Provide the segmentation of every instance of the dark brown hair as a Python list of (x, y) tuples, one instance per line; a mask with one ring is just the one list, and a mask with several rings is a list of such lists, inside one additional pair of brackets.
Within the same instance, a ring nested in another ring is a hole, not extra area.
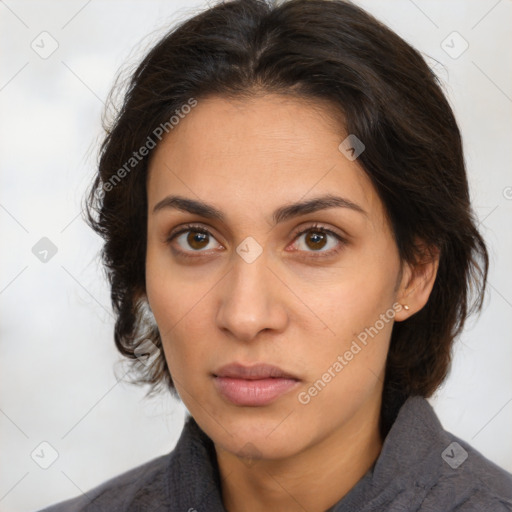
[[(147, 213), (146, 178), (150, 153), (140, 148), (156, 145), (160, 126), (167, 132), (172, 129), (171, 117), (185, 111), (183, 106), (211, 95), (242, 98), (264, 93), (292, 94), (305, 100), (327, 101), (344, 117), (346, 132), (357, 136), (366, 146), (358, 161), (371, 180), (385, 206), (402, 260), (412, 262), (423, 256), (414, 242), (418, 239), (440, 251), (438, 274), (427, 306), (407, 320), (394, 325), (387, 362), (382, 414), (409, 395), (430, 396), (448, 374), (452, 343), (462, 329), (467, 316), (482, 307), (488, 268), (488, 254), (471, 209), (461, 139), (457, 123), (436, 77), (419, 53), (392, 31), (354, 4), (339, 0), (292, 0), (275, 4), (261, 0), (238, 0), (217, 4), (176, 26), (148, 52), (130, 79), (124, 101), (102, 144), (98, 172), (87, 200), (88, 223), (104, 238), (103, 258), (111, 288), (111, 298), (116, 317), (114, 341), (122, 354), (134, 360), (147, 339), (161, 349), (158, 330), (150, 320), (145, 300), (145, 262)], [(150, 365), (138, 365), (137, 382), (151, 384), (150, 395), (162, 385), (174, 389), (162, 349)]]

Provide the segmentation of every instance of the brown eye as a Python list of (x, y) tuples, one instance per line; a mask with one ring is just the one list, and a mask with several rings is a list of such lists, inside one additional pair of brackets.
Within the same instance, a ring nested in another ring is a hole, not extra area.
[(333, 231), (329, 229), (319, 226), (312, 226), (295, 234), (295, 241), (294, 245), (296, 250), (307, 254), (311, 257), (324, 257), (332, 256), (339, 252), (344, 246), (346, 243), (345, 239)]
[(306, 236), (306, 243), (308, 247), (314, 250), (318, 250), (323, 248), (326, 243), (327, 237), (325, 233), (314, 231), (310, 231)]
[(172, 233), (167, 239), (167, 243), (173, 246), (178, 253), (183, 256), (198, 256), (210, 249), (214, 249), (222, 246), (217, 242), (215, 238), (207, 229), (200, 226), (188, 225), (182, 227), (179, 231)]
[(205, 233), (191, 230), (186, 238), (189, 245), (192, 249), (197, 250), (204, 249), (208, 245), (209, 241), (209, 235)]

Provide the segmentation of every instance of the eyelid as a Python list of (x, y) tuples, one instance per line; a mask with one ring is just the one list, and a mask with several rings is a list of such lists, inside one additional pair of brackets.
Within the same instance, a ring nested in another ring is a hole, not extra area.
[(299, 226), (294, 229), (292, 236), (295, 238), (309, 231), (317, 230), (320, 232), (324, 232), (332, 235), (336, 237), (340, 240), (347, 241), (348, 239), (348, 235), (344, 235), (340, 230), (336, 230), (336, 228), (327, 227), (318, 222), (313, 222), (313, 224), (303, 225)]
[[(317, 222), (312, 222), (314, 223), (306, 226), (302, 225), (294, 229), (292, 237), (294, 243), (298, 237), (308, 232), (317, 230), (319, 232), (335, 237), (342, 246), (328, 251), (293, 251), (296, 252), (306, 252), (309, 257), (328, 257), (337, 254), (347, 242), (347, 237), (341, 234), (329, 227), (324, 226)], [(200, 224), (188, 223), (172, 231), (165, 239), (165, 244), (170, 244), (177, 236), (190, 231), (194, 231), (211, 236), (218, 241), (216, 237), (212, 233), (210, 229)], [(180, 249), (172, 249), (186, 257), (198, 257), (205, 253), (207, 254), (211, 251), (184, 251)], [(194, 252), (198, 256), (191, 256)]]

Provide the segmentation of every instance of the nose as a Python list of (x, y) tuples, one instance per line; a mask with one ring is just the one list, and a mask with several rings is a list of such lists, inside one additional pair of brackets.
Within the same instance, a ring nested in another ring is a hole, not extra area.
[(254, 340), (262, 330), (281, 332), (285, 330), (288, 322), (288, 316), (285, 304), (285, 290), (282, 284), (270, 270), (264, 253), (251, 263), (245, 261), (237, 255), (231, 270), (221, 282), (218, 290), (220, 294), (219, 305), (216, 320), (218, 327), (228, 333), (234, 338), (245, 342)]

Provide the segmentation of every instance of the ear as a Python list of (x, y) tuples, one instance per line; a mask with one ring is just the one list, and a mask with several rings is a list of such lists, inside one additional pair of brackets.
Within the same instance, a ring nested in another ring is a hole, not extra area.
[[(434, 246), (426, 246), (422, 241), (418, 241), (416, 244), (417, 257), (414, 263), (404, 262), (403, 265), (400, 282), (397, 291), (397, 302), (403, 307), (396, 312), (395, 321), (403, 321), (410, 317), (422, 309), (428, 301), (436, 279), (439, 263), (440, 251), (438, 247)], [(408, 305), (408, 309), (404, 308)]]

